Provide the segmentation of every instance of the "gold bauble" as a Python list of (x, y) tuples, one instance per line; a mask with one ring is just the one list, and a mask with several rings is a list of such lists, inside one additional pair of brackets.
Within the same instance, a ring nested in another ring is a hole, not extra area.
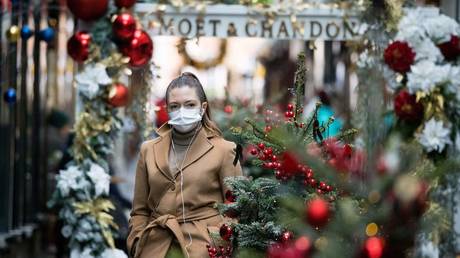
[(18, 26), (14, 25), (13, 24), (6, 32), (6, 36), (9, 42), (13, 43), (18, 41), (17, 40), (19, 39), (20, 35), (20, 30)]

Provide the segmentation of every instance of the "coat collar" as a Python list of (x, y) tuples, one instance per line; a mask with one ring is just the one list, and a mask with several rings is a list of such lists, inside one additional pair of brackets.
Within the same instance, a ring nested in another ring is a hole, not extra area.
[[(169, 124), (165, 124), (156, 131), (159, 135), (159, 140), (154, 143), (154, 150), (155, 160), (158, 167), (163, 175), (173, 182), (179, 171), (175, 171), (172, 174), (169, 168), (169, 151), (171, 144), (171, 140), (172, 128)], [(203, 126), (199, 131), (193, 143), (188, 152), (184, 165), (183, 169), (185, 169), (190, 165), (199, 159), (214, 147), (209, 139), (216, 135), (212, 133)]]

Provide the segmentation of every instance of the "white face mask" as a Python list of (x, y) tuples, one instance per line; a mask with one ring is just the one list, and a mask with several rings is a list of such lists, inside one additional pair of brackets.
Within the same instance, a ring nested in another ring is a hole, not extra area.
[(168, 124), (172, 125), (177, 131), (184, 133), (191, 131), (197, 124), (197, 123), (201, 121), (203, 113), (201, 108), (197, 108), (189, 109), (182, 107), (180, 109), (175, 111), (169, 112), (169, 116), (170, 120), (169, 119)]

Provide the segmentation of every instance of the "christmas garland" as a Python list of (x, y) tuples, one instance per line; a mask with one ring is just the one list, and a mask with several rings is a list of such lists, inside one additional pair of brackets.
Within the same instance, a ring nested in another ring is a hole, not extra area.
[(460, 106), (460, 69), (458, 65), (460, 54), (460, 25), (450, 17), (440, 14), (438, 9), (429, 9), (418, 8), (407, 10), (405, 15), (398, 24), (398, 31), (393, 41), (386, 48), (383, 56), (386, 66), (388, 85), (395, 91), (394, 104), (394, 111), (398, 121), (399, 128), (413, 134), (416, 140), (420, 143), (424, 150), (434, 158), (444, 155), (448, 152), (453, 153), (460, 153)]
[[(75, 136), (70, 150), (72, 159), (56, 178), (56, 189), (48, 205), (59, 209), (59, 216), (64, 225), (61, 231), (63, 236), (70, 239), (70, 258), (93, 257), (122, 258), (128, 256), (122, 251), (115, 248), (114, 239), (118, 228), (110, 214), (114, 207), (108, 198), (110, 181), (108, 158), (112, 151), (115, 139), (123, 124), (120, 115), (119, 108), (126, 106), (129, 100), (129, 90), (122, 82), (132, 74), (132, 69), (139, 69), (150, 63), (153, 49), (153, 44), (148, 34), (137, 28), (136, 20), (127, 10), (135, 4), (134, 0), (115, 0), (118, 11), (106, 0), (96, 1), (68, 0), (68, 7), (76, 17), (92, 25), (90, 33), (84, 30), (77, 31), (68, 41), (68, 53), (77, 62), (82, 64), (82, 69), (75, 77), (78, 98), (77, 109), (78, 113), (74, 127)], [(114, 14), (111, 18), (104, 17), (107, 12)], [(151, 70), (147, 69), (146, 74), (151, 77)], [(145, 88), (142, 92), (148, 98)]]

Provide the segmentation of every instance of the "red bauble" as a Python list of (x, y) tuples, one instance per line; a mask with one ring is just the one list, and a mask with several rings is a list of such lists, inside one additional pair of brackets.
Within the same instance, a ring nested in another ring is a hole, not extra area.
[(401, 90), (396, 96), (394, 100), (394, 109), (397, 116), (400, 119), (407, 122), (419, 122), (423, 118), (424, 112), (424, 108), (422, 104), (416, 101), (416, 96), (411, 94), (405, 90)]
[(112, 25), (113, 34), (115, 38), (121, 41), (125, 41), (129, 40), (133, 37), (136, 30), (136, 22), (134, 18), (131, 14), (127, 13), (123, 13), (119, 15), (118, 15), (114, 21)]
[(264, 143), (260, 143), (257, 145), (260, 150), (263, 150), (265, 147)]
[(460, 54), (460, 40), (459, 36), (451, 35), (451, 39), (447, 42), (438, 45), (439, 48), (442, 53), (446, 59), (447, 60), (451, 61), (457, 59), (457, 58)]
[(228, 202), (234, 202), (236, 201), (236, 197), (231, 190), (227, 190), (225, 193), (225, 197)]
[(361, 257), (372, 258), (381, 258), (383, 255), (384, 242), (381, 238), (377, 237), (370, 237), (365, 241), (364, 248), (363, 256)]
[(220, 228), (219, 233), (222, 239), (229, 241), (233, 233), (233, 229), (228, 225), (227, 224), (223, 224)]
[(80, 31), (81, 32), (77, 32), (68, 40), (67, 45), (67, 50), (69, 54), (75, 61), (79, 62), (83, 62), (87, 60), (89, 55), (89, 49), (91, 42), (91, 35), (86, 32)]
[(289, 111), (293, 111), (294, 107), (294, 105), (290, 103), (287, 105), (287, 110)]
[(257, 155), (258, 154), (258, 150), (256, 148), (252, 148), (250, 151), (251, 155)]
[(67, 5), (70, 11), (78, 18), (85, 21), (91, 21), (95, 20), (104, 16), (108, 9), (108, 5), (109, 1), (107, 0), (96, 0), (98, 1), (90, 0), (67, 0)]
[(115, 0), (115, 5), (119, 8), (129, 8), (133, 6), (136, 2), (136, 0)]
[(111, 105), (115, 107), (119, 107), (124, 106), (128, 103), (129, 97), (129, 92), (128, 88), (124, 85), (120, 83), (115, 83), (112, 87), (109, 93), (109, 97), (108, 102)]
[(224, 108), (224, 112), (228, 114), (231, 114), (233, 111), (233, 107), (230, 105), (226, 105)]
[(416, 54), (408, 44), (407, 42), (395, 41), (386, 48), (384, 52), (384, 59), (386, 64), (392, 69), (397, 72), (404, 73), (410, 70), (410, 66), (414, 63)]
[(132, 38), (128, 42), (120, 44), (120, 49), (122, 53), (130, 58), (130, 64), (135, 67), (139, 67), (147, 64), (152, 57), (153, 51), (153, 43), (151, 39), (147, 33), (141, 30), (136, 30)]
[(330, 216), (329, 205), (326, 201), (320, 198), (316, 198), (308, 202), (306, 209), (307, 220), (309, 224), (315, 227), (322, 227), (326, 225), (328, 221)]
[(162, 126), (165, 123), (169, 121), (169, 117), (166, 106), (166, 103), (165, 99), (161, 99), (157, 101), (156, 100), (155, 107), (156, 105), (155, 111), (156, 117), (155, 121), (156, 125), (158, 128)]

